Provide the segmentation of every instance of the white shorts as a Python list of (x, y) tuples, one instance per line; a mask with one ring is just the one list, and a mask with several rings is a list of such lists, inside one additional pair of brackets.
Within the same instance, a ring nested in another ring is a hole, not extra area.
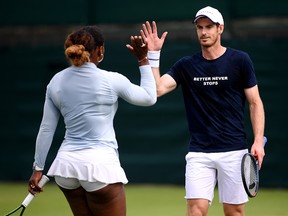
[[(112, 148), (104, 146), (93, 149), (89, 149), (70, 151), (59, 151), (48, 172), (47, 175), (52, 176), (58, 176), (64, 178), (69, 179), (73, 182), (77, 178), (77, 184), (81, 184), (80, 181), (85, 182), (100, 182), (102, 186), (108, 184), (119, 183), (127, 184), (128, 182), (126, 175), (120, 163), (118, 155), (118, 151)], [(62, 179), (58, 178), (58, 181), (63, 188), (71, 189), (76, 186), (71, 186), (66, 180), (67, 185), (65, 186)], [(98, 186), (93, 185), (96, 189)], [(73, 185), (75, 183), (70, 182)], [(55, 180), (57, 181), (57, 177)]]
[(241, 174), (241, 160), (243, 155), (249, 151), (247, 150), (241, 150), (237, 151), (233, 151), (221, 153), (211, 153), (189, 152), (186, 156), (186, 170), (185, 177), (186, 199), (205, 199), (209, 200), (210, 205), (214, 196), (214, 190), (217, 183), (218, 183), (219, 199), (220, 203), (236, 204), (240, 204), (244, 203), (248, 201), (248, 197), (245, 191), (242, 183)]
[(86, 191), (90, 192), (99, 190), (102, 188), (103, 188), (108, 185), (108, 184), (97, 181), (93, 182), (84, 181), (73, 178), (66, 178), (58, 176), (54, 176), (55, 180), (56, 183), (61, 187), (67, 189), (75, 189), (80, 187), (81, 185)]

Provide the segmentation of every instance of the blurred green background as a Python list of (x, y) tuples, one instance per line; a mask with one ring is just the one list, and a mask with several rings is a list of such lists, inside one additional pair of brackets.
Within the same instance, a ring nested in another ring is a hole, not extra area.
[[(266, 135), (268, 139), (265, 159), (261, 173), (261, 187), (280, 188), (288, 188), (288, 164), (285, 160), (288, 147), (287, 122), (288, 100), (287, 93), (288, 7), (288, 2), (277, 0), (272, 1), (264, 0), (235, 0), (211, 1), (196, 0), (192, 1), (182, 0), (171, 3), (162, 0), (156, 1), (148, 0), (144, 2), (126, 1), (105, 1), (91, 0), (81, 1), (30, 0), (26, 1), (1, 1), (0, 25), (1, 97), (2, 102), (0, 108), (2, 115), (0, 134), (1, 141), (0, 162), (0, 181), (18, 181), (27, 180), (31, 174), (35, 141), (41, 119), (46, 85), (54, 74), (68, 66), (63, 50), (63, 46), (66, 35), (80, 26), (95, 24), (102, 28), (106, 39), (106, 53), (101, 68), (119, 72), (127, 76), (132, 82), (139, 83), (139, 74), (136, 61), (125, 46), (129, 41), (130, 35), (138, 35), (142, 22), (156, 20), (160, 34), (167, 30), (169, 33), (161, 53), (161, 72), (166, 72), (173, 63), (184, 55), (191, 55), (200, 49), (192, 21), (197, 11), (201, 8), (208, 5), (218, 8), (222, 13), (225, 21), (225, 29), (222, 39), (222, 45), (246, 51), (253, 60), (266, 113)], [(187, 152), (189, 137), (181, 91), (177, 90), (159, 99), (157, 104), (148, 108), (132, 106), (121, 100), (115, 120), (115, 127), (119, 144), (120, 158), (130, 183), (150, 183), (184, 185), (184, 157)], [(64, 126), (60, 123), (47, 160), (46, 170), (51, 163), (63, 138)], [(252, 132), (247, 111), (247, 131), (249, 145), (252, 141)]]

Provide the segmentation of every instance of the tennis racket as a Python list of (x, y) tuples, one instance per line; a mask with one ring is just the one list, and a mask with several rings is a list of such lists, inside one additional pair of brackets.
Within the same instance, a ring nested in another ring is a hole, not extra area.
[[(7, 214), (3, 215), (6, 216), (8, 216), (20, 211), (20, 214), (18, 215), (22, 216), (26, 208), (30, 203), (33, 199), (34, 197), (35, 196), (30, 193), (29, 193), (24, 200), (21, 205), (16, 208), (12, 211)], [(38, 184), (41, 189), (49, 180), (49, 178), (45, 175), (44, 174)]]
[[(246, 192), (248, 196), (252, 198), (256, 196), (259, 188), (259, 169), (258, 162), (255, 158), (251, 153), (245, 153), (242, 159), (241, 166), (241, 171), (242, 181)], [(268, 138), (264, 137), (264, 147)]]

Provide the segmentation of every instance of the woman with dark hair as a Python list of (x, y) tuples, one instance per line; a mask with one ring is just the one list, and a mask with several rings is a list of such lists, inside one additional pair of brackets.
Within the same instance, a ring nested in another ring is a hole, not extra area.
[(124, 186), (128, 181), (119, 160), (118, 151), (118, 146), (113, 125), (113, 120), (117, 110), (119, 97), (134, 105), (141, 106), (151, 106), (157, 102), (156, 87), (151, 68), (147, 58), (147, 46), (140, 36), (131, 36), (131, 45), (127, 45), (128, 49), (137, 57), (141, 76), (141, 86), (133, 84), (124, 76), (115, 72), (109, 72), (98, 67), (104, 56), (104, 37), (97, 27), (91, 26), (82, 28), (68, 35), (64, 45), (66, 57), (72, 65), (56, 74), (51, 80), (47, 87), (43, 116), (36, 142), (35, 158), (33, 166), (33, 172), (29, 182), (28, 190), (33, 194), (42, 190), (37, 184), (41, 178), (48, 152), (50, 148), (59, 118), (62, 114), (65, 124), (66, 130), (64, 139), (59, 149), (56, 157), (48, 171), (48, 175), (54, 177), (57, 184), (65, 196), (75, 216), (91, 216), (95, 215), (106, 216), (126, 216), (126, 202)]

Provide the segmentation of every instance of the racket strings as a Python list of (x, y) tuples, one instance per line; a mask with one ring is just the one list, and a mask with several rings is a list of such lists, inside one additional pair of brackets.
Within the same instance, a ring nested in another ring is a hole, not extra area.
[(257, 183), (258, 179), (257, 172), (257, 166), (255, 164), (253, 156), (248, 156), (250, 157), (246, 157), (245, 160), (244, 172), (247, 189), (248, 189), (251, 195), (257, 193)]

